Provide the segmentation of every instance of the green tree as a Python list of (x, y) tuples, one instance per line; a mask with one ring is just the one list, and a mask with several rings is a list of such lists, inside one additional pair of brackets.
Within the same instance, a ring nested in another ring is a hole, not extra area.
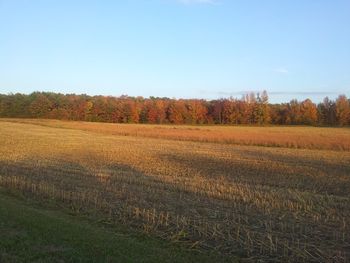
[(32, 117), (39, 118), (43, 118), (48, 117), (50, 111), (52, 110), (53, 106), (52, 102), (43, 94), (41, 93), (35, 93), (37, 94), (33, 94), (34, 99), (32, 102), (29, 107), (29, 113), (30, 111)]

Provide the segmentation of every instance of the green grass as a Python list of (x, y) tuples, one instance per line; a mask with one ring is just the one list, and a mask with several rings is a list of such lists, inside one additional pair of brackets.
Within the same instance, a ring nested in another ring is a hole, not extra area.
[(224, 260), (215, 254), (204, 254), (193, 250), (189, 250), (175, 244), (149, 237), (144, 234), (120, 227), (119, 229), (115, 227), (111, 228), (105, 227), (99, 224), (94, 224), (87, 219), (67, 214), (60, 210), (40, 206), (36, 203), (8, 193), (0, 189), (0, 262), (101, 262), (218, 262)]

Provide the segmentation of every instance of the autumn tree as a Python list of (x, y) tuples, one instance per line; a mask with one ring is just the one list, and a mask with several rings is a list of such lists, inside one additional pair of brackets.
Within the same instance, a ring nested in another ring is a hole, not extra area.
[(207, 116), (208, 110), (205, 106), (203, 101), (201, 100), (190, 100), (189, 102), (188, 100), (187, 107), (188, 115), (190, 118), (191, 125), (192, 124), (202, 124), (206, 122), (207, 120)]
[(187, 110), (186, 109), (184, 102), (179, 100), (172, 100), (167, 110), (167, 114), (169, 122), (175, 124), (181, 124), (185, 123), (185, 115)]
[(225, 100), (221, 99), (210, 102), (209, 113), (212, 118), (214, 123), (219, 124), (225, 123), (224, 122), (224, 104)]
[(161, 99), (157, 99), (159, 100), (155, 100), (155, 107), (157, 111), (157, 123), (160, 124), (165, 123), (166, 121), (166, 114), (167, 100)]
[(0, 95), (0, 117), (29, 117), (109, 122), (124, 123), (146, 123), (201, 124), (207, 123), (226, 124), (271, 124), (338, 125), (350, 125), (350, 103), (345, 95), (341, 95), (334, 101), (326, 98), (316, 106), (310, 99), (302, 101), (293, 100), (288, 103), (276, 104), (269, 104), (266, 90), (260, 94), (251, 93), (243, 96), (242, 99), (232, 98), (208, 101), (195, 99), (175, 99), (151, 97), (147, 99), (140, 97), (131, 97), (124, 95), (117, 97), (95, 96), (68, 94), (63, 94), (48, 92), (35, 92), (29, 95), (17, 94)]
[(128, 99), (124, 101), (123, 112), (123, 122), (126, 123), (139, 123), (139, 109), (137, 104), (134, 100)]
[(318, 104), (318, 120), (319, 124), (324, 125), (335, 125), (336, 121), (336, 106), (335, 102), (326, 97), (327, 98), (324, 98), (323, 102)]
[(349, 124), (350, 120), (350, 105), (348, 100), (346, 96), (344, 95), (340, 95), (336, 100), (336, 117), (338, 125), (342, 126), (347, 125)]
[(270, 123), (271, 120), (270, 115), (270, 108), (268, 102), (268, 96), (266, 91), (262, 91), (264, 92), (260, 95), (258, 92), (257, 96), (256, 101), (254, 105), (253, 115), (254, 123), (261, 124), (266, 124)]
[(285, 103), (281, 104), (276, 104), (270, 105), (270, 115), (271, 123), (273, 124), (282, 125), (289, 124), (291, 123), (289, 115), (290, 105)]
[(223, 101), (223, 123), (230, 124), (239, 124), (241, 120), (241, 113), (240, 104), (239, 106), (240, 101), (231, 97), (230, 99), (226, 100)]
[(161, 124), (165, 122), (166, 122), (166, 102), (162, 99), (150, 98), (152, 99), (146, 99), (142, 105), (141, 109), (140, 118), (141, 122), (146, 123)]
[(243, 117), (243, 123), (246, 124), (252, 124), (256, 123), (256, 116), (257, 102), (256, 97), (254, 92), (252, 92), (250, 93), (245, 95), (243, 99), (245, 103), (245, 105), (244, 109), (242, 113)]
[(286, 120), (286, 124), (300, 124), (301, 122), (301, 107), (300, 103), (296, 100), (292, 100), (288, 103), (287, 108), (288, 106), (288, 111)]
[(315, 104), (309, 99), (307, 99), (303, 101), (300, 106), (300, 111), (301, 117), (300, 115), (301, 124), (313, 125), (316, 124), (317, 120), (317, 108)]

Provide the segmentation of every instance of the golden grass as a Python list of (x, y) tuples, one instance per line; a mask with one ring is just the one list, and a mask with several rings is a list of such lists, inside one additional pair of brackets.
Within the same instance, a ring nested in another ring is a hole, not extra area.
[[(295, 262), (347, 262), (349, 258), (350, 230), (350, 153), (348, 149), (348, 129), (292, 127), (269, 127), (265, 128), (245, 127), (124, 125), (33, 120), (1, 120), (0, 125), (0, 185), (20, 190), (27, 194), (56, 200), (81, 213), (93, 213), (112, 224), (117, 220), (156, 235), (202, 249), (215, 249), (223, 253), (238, 254), (253, 260)], [(234, 138), (235, 145), (225, 143), (221, 137), (215, 138), (212, 134)], [(237, 144), (267, 145), (280, 147), (245, 146)], [(303, 149), (287, 148), (294, 139), (294, 144)], [(310, 144), (311, 137), (318, 137), (326, 140), (315, 140)], [(269, 134), (274, 134), (270, 139), (262, 140)], [(283, 130), (289, 137), (283, 140)], [(336, 148), (336, 141), (342, 146)]]
[[(280, 147), (310, 149), (319, 149), (343, 151), (350, 151), (350, 128), (336, 128), (301, 126), (270, 126), (266, 127), (256, 126), (210, 126), (206, 125), (202, 126), (176, 125), (155, 125), (139, 124), (135, 125), (125, 124), (98, 123), (88, 122), (65, 121), (34, 119), (10, 119), (11, 122), (29, 123), (51, 127), (76, 129), (110, 135), (135, 136), (140, 137), (157, 138), (186, 141), (192, 141), (222, 143), (244, 145)], [(0, 121), (6, 121), (6, 119), (0, 119)]]

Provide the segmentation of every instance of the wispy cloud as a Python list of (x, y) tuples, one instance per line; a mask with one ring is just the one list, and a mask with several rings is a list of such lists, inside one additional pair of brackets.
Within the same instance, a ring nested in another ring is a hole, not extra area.
[(219, 4), (219, 1), (217, 0), (175, 0), (178, 2), (182, 4), (188, 5), (195, 4)]
[(315, 96), (319, 95), (319, 96), (336, 95), (337, 95), (337, 92), (325, 91), (313, 91), (307, 92), (308, 91), (304, 92), (269, 92), (269, 94), (274, 95), (302, 95), (307, 96), (311, 95)]
[[(274, 91), (268, 91), (268, 95), (272, 96), (277, 95), (287, 95), (306, 96), (324, 96), (335, 95), (339, 94), (337, 92), (327, 91), (316, 91), (294, 92)], [(224, 96), (232, 96), (243, 95), (248, 94), (252, 92), (255, 93), (261, 93), (261, 90), (245, 90), (247, 91), (242, 91), (230, 92), (222, 91), (216, 92), (217, 95)]]
[(281, 74), (288, 74), (289, 72), (286, 68), (282, 67), (278, 68), (273, 69), (274, 72)]

